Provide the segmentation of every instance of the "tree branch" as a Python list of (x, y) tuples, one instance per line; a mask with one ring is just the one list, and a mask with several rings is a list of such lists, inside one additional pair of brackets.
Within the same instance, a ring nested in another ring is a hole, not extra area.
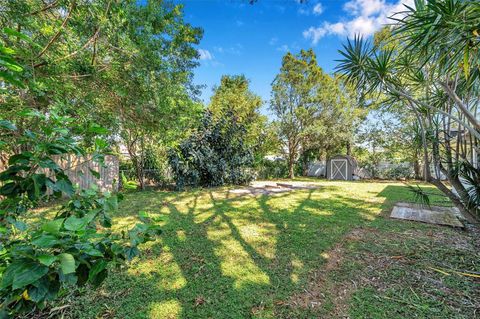
[(447, 83), (439, 81), (440, 86), (442, 87), (447, 94), (455, 103), (455, 104), (460, 111), (464, 114), (467, 119), (476, 129), (480, 131), (480, 121), (477, 120), (474, 115), (470, 112), (468, 108), (459, 97), (452, 88), (449, 87)]
[(58, 2), (58, 0), (56, 0), (51, 3), (47, 5), (41, 9), (32, 12), (28, 15), (36, 15), (40, 13), (44, 12), (56, 6)]
[(409, 101), (415, 104), (423, 106), (429, 109), (440, 113), (454, 120), (464, 126), (478, 139), (480, 139), (480, 135), (479, 131), (474, 129), (469, 125), (455, 116), (435, 107), (427, 104), (423, 102), (417, 100), (404, 92), (392, 87), (384, 81), (381, 82), (393, 93), (401, 96), (405, 98)]
[(72, 1), (68, 12), (60, 27), (60, 28), (57, 32), (50, 40), (47, 44), (37, 56), (37, 59), (44, 55), (50, 46), (57, 40), (60, 35), (62, 31), (65, 27), (68, 21), (71, 16), (71, 14), (74, 9), (76, 2), (74, 1)]

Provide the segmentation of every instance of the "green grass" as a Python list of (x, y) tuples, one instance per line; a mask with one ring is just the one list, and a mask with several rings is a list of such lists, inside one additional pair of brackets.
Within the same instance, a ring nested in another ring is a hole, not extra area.
[[(273, 196), (244, 197), (229, 197), (224, 189), (193, 190), (181, 193), (153, 191), (127, 194), (114, 221), (118, 229), (134, 223), (137, 212), (143, 210), (161, 217), (163, 232), (160, 239), (143, 247), (142, 257), (134, 261), (129, 268), (113, 272), (99, 290), (81, 293), (70, 301), (70, 316), (76, 318), (320, 318), (337, 317), (341, 308), (353, 318), (390, 318), (417, 317), (426, 318), (467, 317), (473, 313), (470, 302), (479, 302), (478, 281), (474, 278), (456, 275), (446, 276), (427, 267), (452, 268), (479, 272), (478, 249), (460, 251), (441, 242), (438, 248), (434, 240), (425, 234), (434, 231), (437, 237), (443, 232), (448, 239), (452, 236), (469, 236), (447, 228), (393, 220), (383, 217), (396, 201), (410, 201), (414, 198), (404, 185), (399, 183), (337, 182), (322, 181), (320, 189), (296, 191)], [(317, 282), (316, 289), (321, 291), (321, 301), (316, 307), (305, 308), (292, 303), (295, 297), (308, 291)], [(341, 252), (340, 260), (335, 267), (329, 267), (334, 247)], [(375, 266), (377, 262), (392, 256), (407, 256), (389, 263)], [(345, 299), (339, 303), (339, 287), (347, 287), (349, 291)], [(349, 240), (349, 235), (355, 230), (363, 230), (360, 239)], [(428, 277), (432, 281), (420, 282)]]

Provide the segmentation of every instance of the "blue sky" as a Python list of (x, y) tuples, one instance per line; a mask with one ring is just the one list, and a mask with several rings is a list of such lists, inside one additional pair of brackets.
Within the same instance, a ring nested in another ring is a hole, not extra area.
[(308, 0), (305, 4), (294, 0), (259, 0), (253, 5), (248, 4), (248, 0), (178, 0), (175, 2), (184, 4), (185, 20), (195, 26), (202, 27), (204, 31), (204, 36), (198, 48), (201, 56), (200, 65), (195, 71), (195, 83), (205, 85), (201, 98), (207, 103), (212, 93), (212, 88), (219, 83), (221, 76), (225, 74), (243, 74), (250, 79), (252, 91), (259, 95), (266, 101), (270, 98), (270, 85), (280, 68), (282, 56), (288, 51), (295, 53), (302, 49), (314, 48), (320, 65), (326, 72), (332, 73), (336, 64), (335, 60), (339, 58), (338, 50), (347, 37), (357, 33), (369, 37), (384, 24), (389, 22), (387, 17), (403, 9), (403, 3), (411, 4), (414, 0)]

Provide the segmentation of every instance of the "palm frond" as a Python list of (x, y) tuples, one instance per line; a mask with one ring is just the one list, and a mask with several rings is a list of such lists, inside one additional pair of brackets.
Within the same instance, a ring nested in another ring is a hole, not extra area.
[(415, 187), (411, 185), (407, 185), (408, 189), (413, 193), (414, 197), (414, 201), (422, 206), (424, 206), (431, 207), (429, 194), (427, 193), (417, 184)]

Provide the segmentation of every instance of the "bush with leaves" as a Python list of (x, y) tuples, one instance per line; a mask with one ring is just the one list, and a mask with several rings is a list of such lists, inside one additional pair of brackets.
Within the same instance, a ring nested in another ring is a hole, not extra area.
[[(88, 284), (94, 287), (100, 285), (107, 276), (109, 269), (133, 258), (139, 254), (138, 245), (154, 238), (159, 232), (158, 226), (152, 224), (146, 213), (141, 214), (139, 223), (129, 230), (118, 233), (111, 232), (111, 213), (117, 209), (118, 202), (121, 198), (120, 194), (102, 194), (95, 189), (77, 190), (60, 166), (52, 159), (52, 155), (67, 155), (86, 156), (86, 151), (78, 145), (79, 137), (86, 133), (100, 133), (104, 130), (94, 125), (83, 131), (72, 118), (59, 116), (52, 112), (47, 115), (32, 111), (23, 113), (18, 118), (29, 117), (37, 123), (38, 129), (21, 131), (11, 122), (0, 120), (1, 141), (15, 140), (23, 151), (9, 157), (8, 166), (0, 175), (0, 194), (2, 198), (0, 205), (0, 319), (44, 308), (66, 288)], [(36, 224), (28, 225), (25, 221), (27, 217), (36, 214), (32, 209), (52, 196), (57, 198), (66, 196), (68, 199), (52, 219)], [(107, 145), (102, 139), (96, 137), (94, 149), (89, 152), (94, 159), (101, 162)], [(2, 152), (10, 150), (8, 143), (1, 142)]]
[(276, 159), (272, 160), (264, 158), (257, 166), (257, 177), (260, 179), (267, 179), (284, 178), (288, 178), (288, 164), (285, 160), (281, 159)]
[(190, 137), (183, 141), (177, 148), (170, 150), (169, 159), (178, 189), (182, 189), (186, 186), (204, 186), (208, 187), (232, 184), (245, 184), (253, 180), (253, 173), (251, 169), (253, 162), (253, 155), (251, 150), (245, 143), (246, 130), (244, 126), (238, 123), (236, 116), (231, 112), (226, 112), (222, 118), (214, 119), (208, 110), (204, 115), (199, 126)]

